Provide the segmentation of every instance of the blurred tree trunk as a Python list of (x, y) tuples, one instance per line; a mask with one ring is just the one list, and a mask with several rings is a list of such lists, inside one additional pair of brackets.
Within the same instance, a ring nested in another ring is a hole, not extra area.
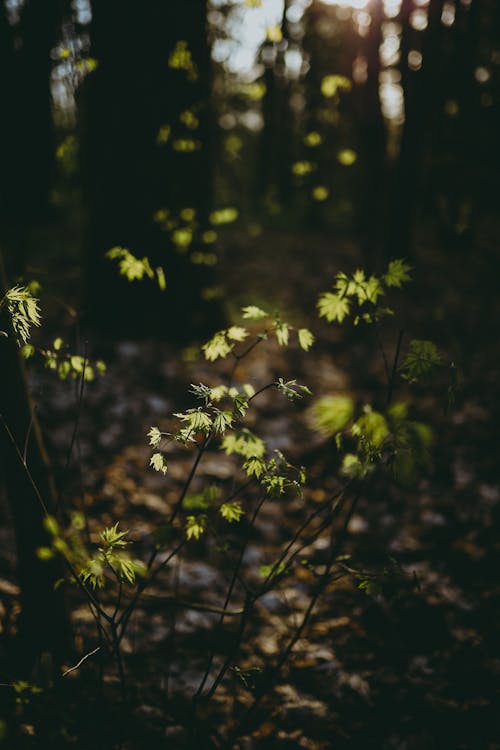
[[(45, 514), (40, 497), (49, 513), (55, 513), (56, 497), (51, 470), (29, 391), (24, 365), (7, 313), (3, 309), (0, 313), (0, 329), (10, 332), (8, 338), (0, 337), (0, 358), (2, 378), (0, 392), (0, 486), (6, 495), (15, 533), (17, 552), (17, 576), (21, 591), (21, 612), (18, 623), (19, 649), (16, 659), (21, 666), (28, 669), (43, 652), (50, 652), (58, 662), (72, 651), (71, 630), (64, 603), (64, 586), (59, 586), (55, 591), (54, 584), (64, 575), (60, 559), (41, 561), (37, 555), (37, 549), (51, 543), (43, 525)], [(2, 258), (0, 253), (0, 300), (7, 289)]]
[[(98, 59), (98, 69), (85, 80), (80, 103), (82, 116), (82, 163), (84, 196), (88, 222), (86, 242), (86, 270), (87, 304), (90, 322), (121, 335), (160, 333), (181, 340), (213, 329), (217, 324), (218, 308), (200, 298), (203, 287), (212, 283), (212, 276), (206, 268), (189, 262), (196, 243), (183, 255), (177, 252), (171, 238), (172, 230), (163, 233), (152, 218), (159, 209), (167, 209), (175, 222), (181, 209), (194, 207), (199, 228), (206, 226), (212, 192), (209, 135), (210, 58), (207, 37), (205, 0), (185, 0), (176, 3), (147, 0), (139, 4), (117, 0), (93, 0), (91, 30), (92, 55)], [(113, 246), (125, 247), (138, 257), (149, 256), (154, 267), (161, 265), (166, 271), (167, 289), (163, 294), (151, 280), (130, 284), (118, 278), (117, 267), (103, 256)], [(171, 55), (180, 40), (185, 41), (192, 60), (192, 70), (168, 64)], [(191, 153), (181, 149), (183, 140), (195, 141), (202, 146)], [(190, 111), (198, 121), (187, 125), (181, 115)], [(160, 127), (164, 135), (164, 143), (157, 143)]]
[(366, 80), (355, 87), (354, 94), (363, 152), (361, 161), (365, 168), (359, 214), (359, 226), (363, 253), (366, 262), (372, 263), (381, 260), (383, 239), (383, 228), (387, 222), (386, 189), (386, 175), (387, 143), (386, 130), (381, 108), (379, 91), (380, 61), (379, 49), (382, 41), (381, 27), (382, 19), (382, 0), (372, 0), (370, 7), (371, 24), (365, 40), (360, 46), (360, 55), (366, 59)]
[[(402, 0), (401, 21), (403, 29), (401, 47), (401, 70), (404, 95), (405, 117), (398, 162), (396, 168), (391, 202), (388, 241), (388, 257), (412, 257), (413, 251), (414, 227), (415, 216), (422, 174), (423, 151), (422, 146), (431, 131), (437, 115), (436, 104), (442, 82), (442, 72), (440, 66), (440, 42), (442, 30), (441, 18), (443, 5), (443, 0), (431, 0), (428, 9), (428, 24), (425, 31), (417, 32), (411, 27), (410, 20), (411, 13), (414, 9), (413, 0)], [(408, 54), (414, 47), (416, 34), (423, 34), (422, 51), (422, 67), (418, 70), (413, 70), (408, 63)]]
[(470, 248), (475, 236), (475, 230), (481, 206), (487, 197), (485, 185), (490, 168), (489, 163), (491, 156), (491, 139), (488, 134), (486, 111), (481, 107), (480, 86), (474, 75), (480, 63), (479, 59), (482, 1), (476, 0), (469, 6), (459, 3), (452, 31), (453, 36), (452, 45), (450, 93), (457, 108), (457, 112), (449, 124), (450, 144), (446, 144), (450, 152), (445, 176), (445, 189), (441, 199), (442, 211), (440, 217), (441, 238), (452, 249), (457, 247)]
[(14, 26), (9, 25), (3, 3), (0, 12), (0, 54), (1, 58), (0, 81), (2, 108), (1, 124), (0, 215), (4, 235), (8, 235), (7, 246), (18, 271), (22, 268), (26, 247), (28, 230), (46, 221), (48, 217), (54, 158), (50, 84), (51, 66), (51, 51), (56, 43), (61, 4), (55, 0), (28, 0), (21, 8), (19, 22)]
[(266, 88), (263, 103), (264, 125), (261, 138), (260, 181), (260, 195), (264, 202), (264, 209), (268, 214), (289, 209), (292, 195), (291, 173), (293, 136), (292, 113), (290, 106), (290, 82), (287, 77), (285, 57), (286, 46), (289, 42), (288, 26), (286, 15), (290, 2), (285, 0), (280, 27), (284, 43), (266, 42), (261, 51), (261, 57), (265, 67), (264, 80)]

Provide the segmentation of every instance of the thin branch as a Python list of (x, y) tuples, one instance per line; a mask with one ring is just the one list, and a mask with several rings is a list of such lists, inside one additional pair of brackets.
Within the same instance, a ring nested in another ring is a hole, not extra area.
[(387, 398), (387, 406), (391, 403), (393, 392), (396, 376), (398, 363), (404, 332), (402, 329), (399, 332), (398, 337), (391, 375), (389, 381), (388, 393)]
[(17, 455), (25, 470), (29, 481), (36, 496), (46, 516), (50, 515), (49, 514), (46, 504), (34, 480), (30, 470), (18, 446), (14, 436), (3, 416), (0, 412), (0, 419), (5, 429)]
[(79, 662), (74, 666), (68, 669), (62, 673), (62, 677), (65, 677), (72, 672), (76, 670), (89, 658), (101, 650), (101, 646), (99, 646), (81, 658)]
[[(79, 387), (78, 394), (77, 409), (72, 434), (63, 472), (64, 476), (67, 474), (78, 433), (82, 409), (85, 384), (85, 374), (88, 361), (87, 356), (87, 342), (85, 342), (84, 347), (83, 367)], [(61, 503), (63, 491), (63, 483), (61, 482), (60, 490), (58, 496), (56, 510), (58, 509)]]

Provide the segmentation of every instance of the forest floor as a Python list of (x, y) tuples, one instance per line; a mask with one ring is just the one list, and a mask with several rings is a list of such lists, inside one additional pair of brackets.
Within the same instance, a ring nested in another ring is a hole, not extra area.
[[(498, 434), (500, 395), (497, 340), (500, 311), (494, 260), (487, 242), (474, 253), (458, 251), (450, 262), (421, 242), (409, 291), (396, 295), (394, 305), (401, 314), (380, 334), (391, 358), (400, 327), (407, 338), (431, 338), (463, 372), (463, 387), (452, 410), (445, 415), (445, 384), (417, 389), (411, 406), (417, 418), (431, 425), (435, 436), (432, 466), (413, 487), (398, 487), (379, 477), (362, 493), (347, 528), (342, 551), (350, 569), (374, 572), (382, 583), (370, 596), (358, 587), (362, 575), (348, 574), (327, 585), (289, 660), (277, 677), (254, 730), (234, 741), (241, 750), (303, 748), (314, 750), (499, 750), (500, 628)], [(186, 747), (190, 699), (203, 675), (210, 647), (216, 650), (212, 674), (223, 664), (235, 625), (226, 617), (223, 635), (216, 629), (218, 615), (205, 609), (222, 605), (228, 581), (220, 549), (202, 539), (192, 545), (180, 564), (168, 565), (138, 606), (123, 646), (130, 702), (127, 712), (117, 697), (117, 677), (111, 665), (105, 664), (104, 682), (96, 696), (97, 669), (91, 657), (55, 690), (66, 715), (52, 712), (52, 747), (127, 748)], [(90, 384), (84, 395), (76, 450), (65, 499), (84, 506), (93, 532), (118, 520), (134, 541), (134, 554), (147, 558), (156, 530), (164, 521), (192, 464), (192, 457), (181, 448), (172, 453), (166, 478), (147, 468), (150, 453), (145, 436), (151, 425), (168, 426), (170, 415), (186, 406), (189, 383), (217, 383), (225, 366), (180, 360), (166, 345), (151, 341), (118, 341), (108, 355), (108, 375)], [(384, 365), (369, 329), (328, 326), (316, 318), (316, 295), (330, 288), (334, 273), (362, 264), (351, 242), (333, 243), (318, 235), (290, 236), (275, 232), (258, 239), (259, 253), (252, 252), (252, 240), (231, 235), (220, 267), (233, 312), (245, 304), (278, 307), (318, 335), (313, 351), (283, 353), (266, 342), (235, 375), (258, 386), (282, 376), (310, 386), (314, 398), (342, 391), (360, 403), (384, 403)], [(306, 401), (295, 405), (266, 392), (257, 404), (252, 428), (296, 464), (305, 464), (310, 481), (303, 498), (266, 502), (249, 542), (243, 568), (248, 574), (275, 561), (309, 510), (339, 489), (338, 462), (334, 442), (313, 430)], [(259, 601), (235, 664), (241, 671), (229, 670), (210, 704), (201, 708), (202, 723), (220, 737), (235, 728), (249, 707), (259, 673), (276, 661), (303, 617), (326, 561), (329, 537), (321, 534), (302, 553), (307, 560)], [(66, 455), (78, 409), (75, 388), (43, 373), (33, 378), (33, 388), (53, 456)], [(17, 612), (12, 539), (4, 522), (0, 574), (5, 642)], [(235, 465), (215, 448), (203, 458), (193, 492), (215, 482), (230, 487)], [(77, 644), (82, 656), (99, 643), (88, 611), (75, 592), (72, 597)], [(16, 747), (39, 747), (25, 710)], [(165, 600), (173, 596), (200, 606), (173, 607)], [(407, 390), (401, 385), (394, 398), (406, 398)], [(241, 544), (237, 530), (230, 541)], [(55, 459), (62, 477), (63, 461)], [(103, 725), (96, 733), (96, 715)]]

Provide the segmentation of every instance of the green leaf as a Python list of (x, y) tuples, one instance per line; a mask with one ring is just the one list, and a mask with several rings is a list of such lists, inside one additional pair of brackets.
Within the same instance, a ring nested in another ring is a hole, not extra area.
[(118, 260), (119, 273), (127, 278), (128, 281), (142, 280), (144, 276), (154, 279), (154, 272), (147, 257), (138, 258), (131, 253), (128, 249), (120, 247), (115, 247), (106, 252), (106, 257), (111, 260)]
[(312, 395), (310, 390), (306, 385), (297, 384), (296, 380), (291, 380), (284, 383), (283, 378), (280, 378), (276, 384), (276, 388), (288, 399), (292, 401), (303, 397), (303, 395)]
[(372, 596), (374, 597), (380, 595), (382, 592), (382, 587), (379, 582), (373, 579), (363, 579), (358, 585), (358, 589), (365, 592), (368, 596)]
[(78, 355), (74, 355), (70, 357), (70, 363), (75, 373), (80, 374), (82, 373), (87, 364), (84, 357)]
[(341, 473), (345, 476), (353, 478), (361, 478), (365, 477), (367, 472), (365, 467), (362, 463), (357, 455), (348, 452), (343, 458), (341, 469)]
[(237, 342), (241, 342), (245, 340), (249, 334), (248, 329), (238, 326), (232, 326), (228, 329), (227, 334), (228, 338), (232, 340)]
[(80, 568), (79, 576), (83, 583), (89, 583), (94, 589), (103, 586), (104, 582), (104, 566), (102, 561), (97, 558), (91, 558), (84, 567)]
[[(372, 304), (376, 304), (379, 296), (384, 295), (384, 291), (382, 286), (378, 278), (372, 275), (365, 284), (364, 289), (367, 301), (371, 302)], [(360, 305), (362, 300), (359, 300)]]
[(265, 462), (260, 458), (253, 456), (246, 461), (243, 465), (243, 468), (246, 472), (248, 476), (255, 476), (258, 480), (263, 473), (266, 467)]
[(332, 436), (344, 430), (352, 419), (354, 411), (354, 403), (350, 396), (338, 394), (340, 395), (325, 396), (317, 400), (312, 407), (310, 412), (314, 425), (319, 431)]
[(129, 559), (122, 556), (118, 556), (120, 557), (115, 558), (115, 566), (113, 566), (116, 570), (121, 579), (129, 581), (132, 585), (135, 581), (135, 567), (133, 562)]
[(214, 361), (218, 358), (225, 358), (232, 350), (234, 345), (229, 343), (226, 337), (226, 331), (220, 331), (213, 336), (207, 343), (202, 346), (202, 348), (205, 354), (205, 358), (210, 361)]
[(72, 371), (71, 363), (66, 359), (59, 363), (58, 370), (58, 375), (61, 380), (65, 380), (69, 376)]
[(275, 333), (279, 346), (287, 346), (289, 341), (289, 333), (290, 327), (285, 323), (276, 321)]
[(157, 267), (156, 270), (158, 285), (161, 291), (164, 291), (166, 288), (166, 279), (164, 271), (162, 267)]
[(116, 522), (112, 527), (108, 527), (103, 530), (100, 535), (102, 541), (106, 547), (113, 547), (115, 546), (122, 547), (126, 546), (129, 542), (124, 539), (128, 533), (128, 531), (121, 532), (118, 530), (119, 522)]
[(242, 317), (245, 319), (255, 320), (259, 320), (268, 317), (268, 313), (256, 306), (248, 306), (243, 308), (242, 309)]
[(228, 392), (228, 387), (224, 385), (220, 385), (210, 389), (210, 399), (214, 402), (219, 402)]
[(43, 525), (47, 532), (54, 537), (59, 535), (60, 531), (59, 525), (57, 521), (54, 516), (47, 515), (44, 520)]
[(206, 525), (206, 518), (203, 516), (195, 516), (191, 515), (186, 517), (186, 537), (188, 540), (193, 539), (198, 540), (202, 536), (205, 531)]
[(299, 345), (303, 350), (308, 351), (311, 346), (313, 345), (314, 341), (314, 336), (311, 331), (305, 328), (300, 328), (297, 333)]
[(220, 434), (224, 433), (227, 429), (231, 427), (233, 419), (232, 413), (227, 411), (222, 411), (216, 410), (216, 415), (213, 422), (214, 431)]
[(233, 413), (236, 419), (244, 417), (248, 409), (248, 405), (249, 397), (246, 393), (238, 393), (233, 400)]
[(225, 435), (221, 444), (221, 448), (228, 455), (235, 453), (245, 458), (250, 458), (254, 457), (261, 458), (265, 455), (265, 444), (263, 440), (246, 428), (243, 428), (237, 432)]
[(349, 313), (350, 309), (350, 305), (349, 300), (336, 294), (327, 291), (320, 296), (317, 304), (320, 317), (325, 317), (328, 322), (332, 322), (337, 321), (341, 324)]
[(244, 514), (244, 512), (239, 502), (231, 502), (222, 504), (220, 508), (220, 513), (224, 519), (230, 523), (239, 522), (241, 518)]
[(147, 437), (149, 437), (149, 445), (156, 448), (160, 443), (162, 438), (162, 434), (160, 430), (156, 427), (151, 427), (150, 431), (147, 433)]
[(198, 399), (205, 401), (205, 404), (208, 405), (212, 398), (212, 389), (204, 384), (200, 383), (199, 385), (191, 384), (189, 391)]
[(157, 452), (152, 455), (150, 461), (150, 466), (154, 468), (154, 470), (162, 473), (165, 475), (168, 469), (167, 465), (163, 456), (161, 453)]
[(352, 428), (353, 435), (362, 437), (368, 441), (370, 445), (379, 448), (384, 440), (389, 434), (389, 428), (386, 420), (384, 416), (378, 412), (372, 411), (370, 407), (365, 407), (365, 412), (355, 423)]
[(271, 580), (275, 578), (285, 572), (286, 568), (286, 563), (283, 561), (278, 564), (271, 565), (265, 564), (260, 566), (260, 574), (261, 578)]
[(30, 358), (34, 355), (35, 351), (35, 347), (34, 346), (29, 344), (25, 344), (21, 349), (21, 354), (26, 360)]
[(403, 378), (411, 383), (417, 382), (422, 378), (427, 376), (441, 364), (442, 360), (441, 356), (435, 344), (432, 341), (412, 339), (409, 345), (409, 352), (399, 368)]
[(391, 287), (401, 287), (403, 283), (411, 280), (408, 272), (412, 270), (412, 267), (404, 262), (404, 259), (396, 259), (389, 262), (387, 272), (382, 278), (386, 286)]
[(286, 477), (282, 475), (268, 474), (263, 477), (261, 484), (266, 490), (267, 494), (271, 497), (275, 498), (279, 497), (284, 493), (286, 488), (289, 484)]
[(195, 409), (190, 409), (183, 413), (176, 413), (173, 415), (182, 421), (187, 422), (188, 429), (194, 433), (203, 432), (207, 435), (210, 431), (213, 423), (211, 417), (208, 413), (203, 411), (202, 407)]
[(13, 328), (19, 343), (26, 344), (30, 336), (31, 326), (39, 327), (41, 323), (41, 317), (38, 299), (32, 296), (29, 287), (15, 286), (6, 291), (5, 297), (0, 301), (0, 307), (5, 302), (10, 316)]

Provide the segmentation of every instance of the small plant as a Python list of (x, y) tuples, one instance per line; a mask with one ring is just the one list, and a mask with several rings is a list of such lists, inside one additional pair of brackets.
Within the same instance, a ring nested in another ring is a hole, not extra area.
[[(116, 663), (124, 701), (128, 700), (125, 660), (121, 648), (133, 614), (144, 595), (165, 568), (184, 555), (196, 555), (209, 537), (230, 574), (223, 603), (193, 602), (182, 605), (217, 613), (216, 632), (223, 635), (228, 617), (239, 622), (223, 659), (211, 650), (192, 699), (189, 722), (192, 740), (205, 741), (199, 720), (201, 704), (207, 705), (230, 669), (253, 698), (245, 714), (227, 742), (253, 727), (260, 717), (259, 706), (275, 682), (306, 627), (320, 596), (332, 582), (345, 575), (353, 575), (361, 590), (376, 596), (380, 589), (379, 577), (347, 565), (342, 549), (347, 527), (359, 500), (379, 468), (403, 484), (414, 482), (428, 463), (433, 437), (430, 427), (411, 418), (408, 402), (392, 400), (398, 374), (409, 385), (426, 377), (443, 362), (437, 348), (429, 341), (410, 340), (406, 357), (399, 363), (403, 336), (400, 332), (391, 367), (378, 337), (387, 376), (387, 396), (384, 409), (357, 403), (348, 393), (322, 396), (307, 409), (317, 430), (334, 438), (338, 459), (337, 489), (315, 503), (308, 502), (305, 467), (293, 465), (280, 450), (270, 450), (249, 419), (263, 392), (271, 392), (293, 403), (312, 396), (308, 387), (285, 375), (257, 385), (239, 380), (242, 365), (266, 342), (282, 349), (293, 347), (309, 352), (316, 338), (307, 327), (294, 327), (278, 315), (251, 304), (241, 310), (241, 321), (215, 333), (201, 348), (208, 363), (224, 361), (221, 382), (191, 384), (192, 406), (172, 415), (165, 430), (159, 421), (146, 435), (151, 449), (150, 468), (169, 481), (171, 457), (179, 447), (192, 453), (191, 466), (155, 535), (155, 543), (145, 562), (131, 553), (133, 533), (121, 529), (119, 521), (90, 535), (86, 516), (74, 512), (66, 525), (47, 512), (45, 524), (51, 543), (37, 551), (41, 560), (61, 556), (68, 570), (68, 581), (79, 588), (96, 623), (97, 644), (66, 675), (96, 653), (106, 651)], [(239, 666), (238, 659), (259, 600), (301, 569), (314, 581), (308, 606), (283, 642), (281, 652), (270, 667)], [(394, 316), (394, 309), (380, 304), (390, 290), (409, 282), (410, 267), (402, 260), (393, 260), (381, 276), (337, 273), (332, 290), (319, 295), (318, 314), (330, 323), (342, 324), (350, 317), (355, 325), (366, 324), (376, 328), (383, 319)], [(254, 570), (244, 558), (251, 535), (257, 532), (259, 518), (266, 503), (284, 503), (291, 497), (303, 499), (301, 519), (276, 558)], [(27, 343), (31, 325), (40, 325), (39, 307), (25, 288), (14, 287), (0, 303), (7, 306), (27, 357), (35, 352)], [(57, 338), (50, 350), (39, 350), (47, 366), (65, 377), (88, 379), (88, 360), (65, 354), (63, 341)], [(207, 485), (193, 494), (193, 486), (204, 458), (217, 449), (233, 462), (231, 481)], [(121, 248), (114, 248), (108, 256), (119, 260), (121, 272), (131, 280), (155, 276), (147, 258), (140, 261)], [(325, 560), (319, 567), (308, 559), (306, 550), (321, 535), (329, 541)]]

